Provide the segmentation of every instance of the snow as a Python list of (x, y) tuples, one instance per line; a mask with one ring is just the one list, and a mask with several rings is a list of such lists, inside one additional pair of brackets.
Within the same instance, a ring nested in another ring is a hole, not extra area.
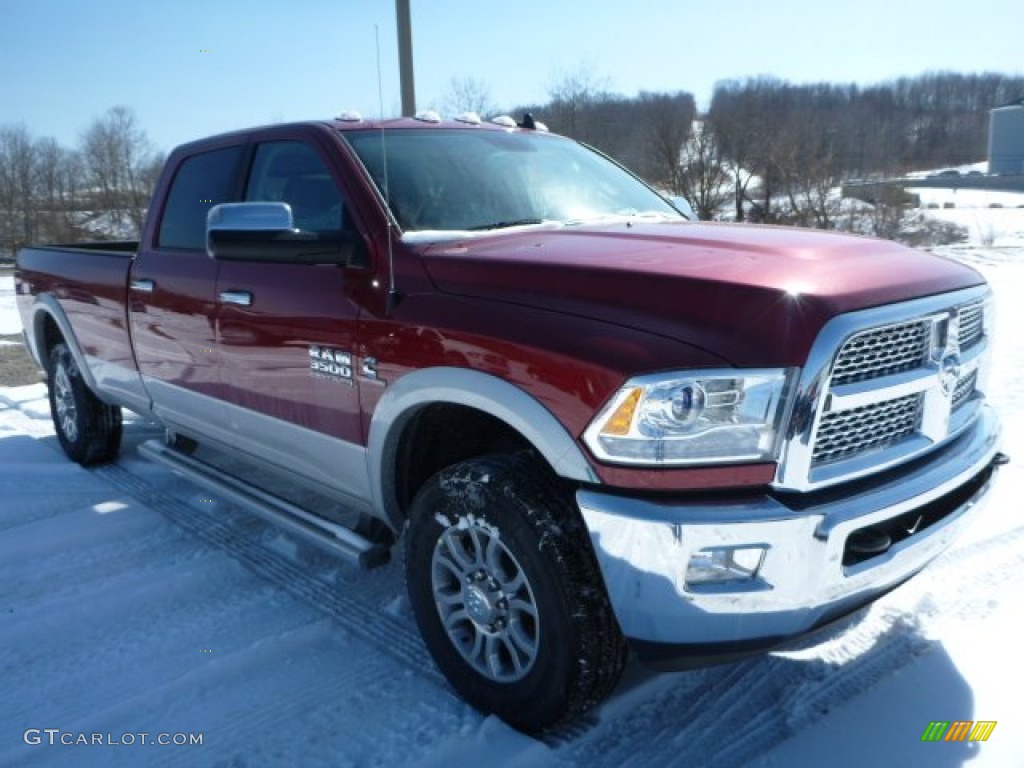
[[(540, 741), (475, 712), (448, 689), (419, 639), (404, 594), (399, 551), (393, 564), (367, 573), (330, 559), (136, 455), (137, 444), (160, 433), (138, 418), (126, 422), (123, 456), (113, 465), (86, 470), (65, 460), (53, 435), (43, 384), (0, 390), (0, 765), (445, 766), (449, 765), (532, 766), (955, 766), (968, 760), (973, 768), (1024, 766), (1024, 710), (1018, 700), (1024, 677), (1017, 655), (1024, 602), (1024, 527), (1018, 502), (1024, 495), (1024, 293), (1024, 227), (983, 203), (955, 209), (979, 220), (972, 243), (944, 248), (942, 254), (974, 265), (991, 281), (997, 297), (996, 362), (990, 389), (1006, 427), (1004, 450), (1017, 460), (1002, 470), (981, 520), (949, 551), (916, 578), (857, 615), (785, 651), (707, 669), (658, 676), (632, 663), (615, 695), (586, 721)], [(997, 720), (987, 743), (921, 743), (930, 720)], [(0, 277), (0, 333), (18, 333), (10, 279)], [(141, 745), (142, 734), (203, 734), (203, 745)], [(44, 728), (74, 736), (98, 734), (111, 744), (49, 745)], [(983, 226), (1006, 227), (993, 246), (982, 245)], [(40, 729), (42, 744), (26, 744), (26, 729)]]
[(22, 328), (19, 316), (17, 312), (13, 276), (9, 273), (0, 272), (0, 336), (21, 334)]

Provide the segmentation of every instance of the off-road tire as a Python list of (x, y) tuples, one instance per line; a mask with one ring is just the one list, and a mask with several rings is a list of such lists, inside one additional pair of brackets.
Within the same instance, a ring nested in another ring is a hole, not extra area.
[(47, 370), (50, 408), (58, 440), (63, 450), (70, 459), (82, 465), (88, 465), (106, 462), (115, 458), (119, 450), (122, 434), (122, 413), (120, 407), (106, 404), (93, 394), (84, 381), (73, 356), (65, 343), (61, 342), (53, 347), (50, 353)]
[(533, 732), (554, 729), (602, 701), (617, 684), (625, 664), (625, 643), (611, 608), (585, 527), (571, 496), (547, 467), (525, 452), (493, 455), (456, 464), (438, 472), (418, 491), (411, 508), (405, 567), (411, 605), (422, 635), (438, 666), (458, 693), (483, 712), (496, 714), (514, 727)]

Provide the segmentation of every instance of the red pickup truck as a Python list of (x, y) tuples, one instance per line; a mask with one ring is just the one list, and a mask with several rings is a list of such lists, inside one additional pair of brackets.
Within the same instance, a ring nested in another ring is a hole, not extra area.
[[(474, 705), (524, 729), (546, 729), (596, 704), (616, 686), (629, 647), (642, 659), (670, 666), (735, 657), (808, 632), (880, 596), (922, 569), (974, 518), (999, 463), (999, 423), (986, 399), (992, 296), (982, 277), (966, 266), (888, 242), (795, 229), (688, 222), (664, 199), (609, 159), (527, 121), (443, 121), (428, 116), (387, 121), (339, 120), (273, 126), (218, 136), (179, 147), (166, 162), (140, 242), (27, 248), (18, 258), (17, 293), (28, 349), (47, 371), (56, 435), (70, 458), (84, 464), (112, 460), (119, 449), (122, 407), (161, 423), (168, 439), (143, 445), (145, 454), (338, 551), (371, 562), (402, 536), (410, 603), (426, 644), (453, 686)], [(229, 473), (203, 451), (219, 452), (346, 508), (346, 525)]]

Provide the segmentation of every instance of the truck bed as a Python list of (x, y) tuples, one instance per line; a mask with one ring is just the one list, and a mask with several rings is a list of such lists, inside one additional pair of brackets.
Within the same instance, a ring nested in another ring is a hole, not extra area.
[(128, 275), (131, 263), (139, 245), (138, 241), (107, 241), (26, 247), (20, 251), (17, 259), (15, 277), (19, 311), (28, 334), (46, 333), (46, 329), (33, 327), (30, 312), (34, 295), (47, 294), (55, 298), (68, 321), (75, 330), (74, 336), (85, 356), (101, 363), (108, 363), (131, 370), (135, 369), (127, 325)]

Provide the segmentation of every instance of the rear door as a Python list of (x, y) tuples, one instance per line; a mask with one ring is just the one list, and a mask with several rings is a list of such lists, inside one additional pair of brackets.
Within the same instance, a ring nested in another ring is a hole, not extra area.
[[(228, 423), (244, 449), (278, 466), (284, 466), (335, 489), (354, 491), (360, 498), (368, 498), (354, 355), (358, 305), (349, 297), (348, 270), (343, 266), (221, 261), (217, 281), (217, 336), (222, 390)], [(247, 201), (283, 201), (291, 206), (296, 228), (327, 234), (354, 228), (341, 186), (330, 165), (327, 147), (321, 146), (313, 135), (256, 143), (243, 197)]]
[(207, 255), (205, 244), (206, 213), (215, 204), (237, 200), (241, 190), (241, 174), (247, 149), (244, 139), (235, 144), (195, 152), (179, 162), (167, 192), (165, 206), (151, 242), (143, 242), (131, 271), (129, 285), (129, 313), (134, 352), (143, 381), (161, 421), (190, 435), (203, 435), (231, 440), (225, 429), (216, 355), (215, 321), (217, 304), (215, 291), (218, 263)]

